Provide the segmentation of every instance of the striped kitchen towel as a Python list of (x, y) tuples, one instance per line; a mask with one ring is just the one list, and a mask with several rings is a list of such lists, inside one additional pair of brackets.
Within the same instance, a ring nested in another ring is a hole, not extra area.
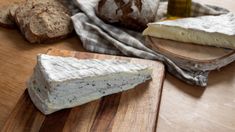
[[(163, 55), (153, 51), (145, 46), (146, 41), (142, 33), (118, 27), (108, 24), (104, 22), (96, 16), (95, 11), (95, 7), (98, 1), (96, 0), (74, 0), (74, 4), (79, 8), (80, 12), (76, 13), (72, 16), (72, 22), (73, 20), (75, 30), (82, 42), (84, 48), (89, 51), (107, 54), (116, 55), (121, 55), (137, 57), (145, 59), (149, 59), (161, 61), (166, 65), (167, 69), (171, 74), (184, 81), (190, 84), (201, 86), (207, 86), (208, 75), (209, 71), (193, 71), (189, 69), (187, 70), (181, 68), (175, 63), (171, 60)], [(229, 12), (228, 11), (219, 7), (204, 5), (192, 1), (191, 16), (212, 15), (217, 15)], [(167, 9), (167, 2), (163, 0), (160, 3), (157, 13), (156, 21), (166, 16)]]

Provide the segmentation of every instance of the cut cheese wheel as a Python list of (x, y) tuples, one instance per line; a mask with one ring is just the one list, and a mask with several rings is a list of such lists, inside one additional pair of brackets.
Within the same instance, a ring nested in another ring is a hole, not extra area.
[(143, 32), (143, 35), (147, 35), (159, 38), (161, 38), (178, 41), (183, 42), (205, 45), (220, 47), (226, 48), (235, 49), (235, 18), (234, 14), (230, 13), (218, 16), (207, 16), (191, 18), (185, 18), (181, 19), (164, 21), (152, 23), (148, 24), (148, 28)]
[(75, 58), (69, 57), (62, 57), (46, 55), (39, 55), (37, 60), (37, 64), (34, 70), (33, 74), (28, 82), (28, 91), (31, 98), (33, 102), (40, 111), (45, 114), (49, 114), (62, 109), (74, 107), (83, 104), (100, 98), (104, 96), (116, 93), (130, 89), (152, 78), (151, 77), (152, 69), (146, 65), (134, 64), (126, 61), (114, 60), (105, 60), (89, 59), (79, 60)]

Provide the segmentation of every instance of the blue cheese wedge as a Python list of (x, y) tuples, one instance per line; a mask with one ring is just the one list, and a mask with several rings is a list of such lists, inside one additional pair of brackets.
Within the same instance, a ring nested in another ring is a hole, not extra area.
[(226, 48), (235, 49), (235, 18), (234, 14), (230, 13), (218, 16), (206, 16), (191, 18), (186, 18), (174, 20), (170, 20), (152, 23), (148, 24), (148, 28), (143, 32), (143, 35), (147, 35), (155, 37), (173, 40), (177, 41), (193, 43), (197, 44), (213, 46)]
[(152, 70), (149, 66), (131, 63), (126, 61), (112, 60), (108, 60), (86, 59), (81, 60), (71, 57), (63, 57), (53, 56), (42, 54), (37, 56), (37, 64), (34, 69), (34, 73), (33, 74), (28, 82), (28, 92), (32, 101), (35, 105), (41, 112), (45, 114), (49, 114), (62, 109), (74, 107), (83, 104), (100, 98), (104, 96), (116, 93), (130, 89), (146, 81), (147, 80), (151, 79)]

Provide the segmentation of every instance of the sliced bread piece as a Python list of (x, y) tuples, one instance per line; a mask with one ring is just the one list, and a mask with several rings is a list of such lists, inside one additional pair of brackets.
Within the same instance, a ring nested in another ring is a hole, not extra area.
[(13, 3), (10, 8), (9, 11), (9, 19), (13, 22), (15, 22), (15, 13), (18, 7), (19, 7), (19, 3)]
[(25, 29), (24, 29), (26, 25), (28, 20), (29, 20), (29, 17), (28, 17), (31, 12), (31, 9), (34, 8), (33, 4), (28, 2), (24, 2), (26, 3), (21, 3), (17, 9), (16, 8), (15, 15), (15, 21), (18, 26), (20, 29), (23, 35), (25, 31)]
[[(32, 43), (36, 43), (36, 42), (39, 37), (40, 36), (37, 36), (33, 34), (32, 33), (29, 27), (30, 26), (30, 22), (32, 18), (33, 18), (39, 14), (40, 14), (48, 10), (48, 8), (53, 8), (49, 5), (41, 4), (37, 4), (33, 5), (31, 10), (29, 10), (31, 11), (27, 13), (25, 18), (23, 20), (20, 26), (22, 27), (22, 32), (24, 33), (25, 37), (28, 41)], [(45, 26), (43, 26), (41, 21), (37, 20), (37, 21), (41, 22), (40, 23), (38, 27), (37, 26), (38, 30), (43, 30), (43, 27)], [(40, 40), (39, 42), (41, 42)], [(32, 37), (33, 36), (35, 37)]]
[(17, 9), (15, 15), (15, 19), (22, 33), (25, 37), (30, 43), (39, 43), (50, 42), (56, 40), (61, 39), (65, 37), (73, 31), (73, 28), (70, 16), (71, 14), (68, 9), (59, 2), (56, 0), (45, 0), (41, 1), (37, 0), (29, 0), (25, 3), (20, 5)]
[(68, 2), (64, 2), (67, 0), (28, 0), (27, 3), (30, 4), (34, 5), (39, 4), (52, 5), (57, 7), (57, 9), (59, 9), (66, 13), (67, 14), (71, 15), (71, 13), (69, 9), (66, 7), (69, 6), (65, 4)]
[(198, 44), (205, 45), (220, 47), (226, 48), (235, 49), (235, 15), (232, 13), (222, 15), (218, 16), (206, 16), (191, 18), (185, 18), (181, 19), (164, 21), (152, 23), (148, 24), (148, 28), (142, 34), (147, 35), (155, 37), (167, 39), (174, 40), (182, 42), (186, 42)]
[(56, 39), (60, 39), (65, 37), (72, 32), (73, 28), (70, 16), (59, 10), (53, 6), (47, 6), (47, 9), (38, 14), (31, 17), (28, 25), (26, 28), (26, 32), (25, 37), (32, 43), (41, 43), (55, 40)]
[(9, 17), (9, 10), (11, 9), (11, 5), (2, 5), (4, 6), (0, 6), (0, 26), (8, 28), (14, 28), (14, 23)]

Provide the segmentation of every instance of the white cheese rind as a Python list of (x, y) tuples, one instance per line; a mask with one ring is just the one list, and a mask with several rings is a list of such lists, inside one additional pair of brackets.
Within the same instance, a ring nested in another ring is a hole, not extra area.
[(155, 37), (167, 39), (184, 42), (199, 44), (203, 45), (207, 45), (219, 47), (235, 49), (235, 18), (234, 14), (230, 13), (218, 16), (206, 16), (191, 18), (185, 18), (181, 19), (164, 21), (152, 23), (148, 24), (148, 28), (143, 32), (143, 35), (147, 35)]
[(151, 75), (152, 71), (149, 67), (145, 65), (133, 64), (126, 61), (108, 60), (79, 60), (75, 58), (69, 57), (60, 57), (45, 55), (38, 55), (38, 62), (36, 66), (33, 74), (30, 79), (28, 83), (28, 91), (31, 98), (36, 107), (44, 114), (49, 114), (62, 109), (69, 108), (83, 104), (102, 97), (108, 95), (116, 93), (127, 90), (134, 87), (139, 84), (151, 79)]

